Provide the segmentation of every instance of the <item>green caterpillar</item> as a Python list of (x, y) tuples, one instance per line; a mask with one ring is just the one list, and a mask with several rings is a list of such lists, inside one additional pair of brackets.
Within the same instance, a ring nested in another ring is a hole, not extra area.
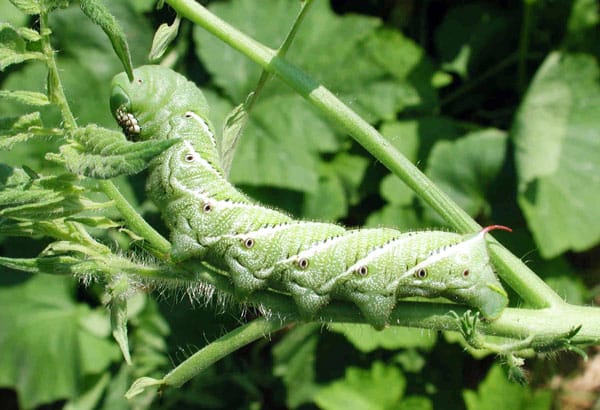
[(294, 220), (286, 214), (254, 202), (229, 183), (222, 169), (218, 145), (207, 117), (208, 107), (204, 96), (196, 86), (174, 71), (158, 66), (145, 66), (135, 70), (135, 81), (129, 82), (125, 74), (118, 74), (112, 82), (111, 108), (117, 120), (129, 138), (135, 140), (181, 139), (151, 162), (146, 192), (158, 206), (171, 233), (172, 257), (176, 262), (195, 257), (228, 272), (237, 292), (243, 295), (259, 289), (271, 288), (288, 293), (293, 297), (302, 316), (310, 318), (333, 299), (353, 302), (368, 322), (377, 327), (385, 326), (398, 299), (412, 296), (441, 297), (476, 308), (489, 320), (497, 318), (508, 304), (508, 297), (490, 265), (485, 234), (493, 229), (509, 229), (501, 226), (490, 226), (475, 234), (467, 235), (438, 231), (427, 231), (403, 233), (393, 229), (347, 229), (337, 224)]

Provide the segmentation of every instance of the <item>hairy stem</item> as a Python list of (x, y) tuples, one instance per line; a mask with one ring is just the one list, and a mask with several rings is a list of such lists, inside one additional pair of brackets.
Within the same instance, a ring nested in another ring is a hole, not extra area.
[[(150, 245), (150, 251), (156, 256), (162, 259), (167, 260), (170, 249), (170, 243), (142, 218), (126, 199), (122, 195), (111, 181), (104, 180), (99, 182), (99, 186), (105, 195), (110, 199), (114, 201), (115, 206), (119, 211), (127, 223), (134, 231), (145, 239)], [(48, 70), (48, 90), (50, 98), (59, 108), (65, 124), (65, 128), (69, 129), (73, 129), (77, 127), (77, 123), (66, 98), (60, 78), (55, 58), (55, 53), (51, 46), (49, 34), (47, 35), (42, 34), (42, 46), (46, 59)], [(40, 33), (51, 33), (48, 24), (48, 14), (43, 12), (40, 16)]]
[[(402, 155), (370, 125), (363, 120), (329, 91), (297, 67), (282, 58), (273, 50), (252, 39), (214, 15), (194, 0), (166, 0), (170, 5), (182, 16), (201, 26), (226, 43), (244, 54), (267, 70), (279, 77), (332, 120), (344, 128), (366, 149), (392, 172), (399, 177), (425, 201), (441, 215), (459, 232), (465, 233), (478, 231), (481, 227), (465, 212), (407, 159)], [(498, 264), (502, 278), (525, 300), (533, 307), (541, 308), (561, 305), (564, 301), (533, 272), (516, 257), (500, 246), (496, 246), (492, 256)]]
[(64, 121), (65, 128), (70, 129), (76, 128), (77, 124), (74, 116), (69, 106), (61, 83), (55, 58), (55, 53), (50, 42), (50, 35), (51, 31), (48, 24), (48, 15), (45, 11), (40, 14), (40, 23), (41, 43), (43, 52), (46, 56), (46, 62), (48, 70), (48, 92), (50, 100), (58, 106)]
[(162, 385), (167, 386), (179, 387), (212, 364), (236, 350), (270, 334), (280, 329), (288, 324), (288, 322), (277, 317), (268, 319), (264, 317), (260, 317), (236, 329), (207, 345), (187, 359), (165, 376), (162, 380)]

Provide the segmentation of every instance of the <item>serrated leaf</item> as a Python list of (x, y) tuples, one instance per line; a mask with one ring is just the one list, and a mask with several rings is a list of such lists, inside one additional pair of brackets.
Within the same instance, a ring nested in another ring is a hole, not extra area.
[(507, 376), (500, 366), (496, 364), (489, 371), (485, 379), (478, 387), (477, 392), (466, 390), (463, 391), (463, 397), (468, 410), (548, 410), (552, 408), (552, 392), (548, 390), (544, 390), (534, 393), (526, 386), (520, 386), (519, 384), (509, 381)]
[(4, 47), (0, 47), (0, 71), (3, 71), (7, 67), (11, 65), (20, 63), (29, 60), (45, 60), (44, 54), (37, 52), (18, 52)]
[(28, 37), (34, 36), (35, 30), (24, 31), (23, 29), (15, 29), (14, 27), (7, 23), (0, 22), (0, 70), (3, 70), (10, 65), (15, 64), (32, 59), (45, 59), (44, 53), (28, 50), (24, 35)]
[(0, 181), (0, 216), (14, 218), (32, 219), (38, 221), (42, 221), (71, 215), (86, 209), (96, 209), (102, 205), (93, 203), (81, 196), (83, 188), (74, 184), (76, 177), (68, 174), (32, 178), (28, 173), (21, 169), (2, 166), (0, 170), (0, 177), (6, 178)]
[(382, 348), (390, 350), (394, 350), (402, 348), (420, 348), (424, 350), (429, 350), (435, 345), (438, 335), (434, 332), (414, 328), (392, 327), (379, 331), (368, 325), (358, 324), (345, 324), (337, 323), (330, 326), (333, 331), (344, 334), (349, 341), (359, 350), (366, 353)]
[(171, 43), (177, 36), (180, 24), (181, 18), (177, 15), (174, 21), (171, 25), (164, 23), (160, 25), (154, 35), (151, 49), (148, 56), (148, 60), (152, 62), (157, 60), (161, 58)]
[(122, 225), (116, 222), (109, 218), (101, 216), (72, 216), (65, 219), (68, 221), (76, 222), (90, 227), (104, 229), (104, 230), (114, 228), (120, 227)]
[(35, 15), (40, 14), (41, 10), (40, 6), (38, 1), (34, 0), (10, 0), (11, 3), (25, 14)]
[(95, 24), (99, 25), (109, 38), (115, 52), (119, 58), (130, 80), (133, 81), (133, 66), (125, 33), (115, 18), (100, 0), (81, 0), (80, 5), (82, 10)]
[(0, 90), (0, 98), (4, 98), (11, 99), (24, 104), (30, 105), (41, 106), (49, 104), (50, 102), (45, 94), (35, 92), (20, 90), (10, 91), (12, 90)]
[(18, 258), (0, 257), (0, 265), (12, 269), (30, 273), (54, 275), (72, 275), (73, 271), (72, 267), (80, 263), (80, 259), (70, 256), (49, 256), (51, 257), (29, 258)]
[(41, 40), (41, 36), (39, 32), (33, 29), (32, 29), (25, 27), (18, 27), (17, 30), (18, 34), (27, 41), (34, 42)]
[(405, 378), (399, 369), (393, 366), (387, 366), (378, 361), (373, 363), (371, 369), (366, 370), (354, 367), (347, 368), (344, 378), (336, 381), (321, 389), (315, 396), (315, 401), (322, 409), (329, 410), (339, 409), (354, 410), (376, 410), (392, 408), (399, 403), (404, 393), (406, 382)]
[(600, 243), (600, 209), (597, 205), (600, 199), (600, 117), (597, 110), (600, 105), (600, 68), (596, 59), (589, 55), (554, 52), (549, 55), (536, 74), (516, 116), (512, 129), (519, 183), (519, 202), (541, 253), (545, 257), (551, 257), (567, 250), (582, 251)]
[(40, 114), (39, 112), (32, 113), (17, 117), (0, 118), (0, 149), (11, 149), (15, 143), (27, 141), (28, 139), (36, 137), (38, 133), (30, 132), (32, 129), (37, 130), (41, 129), (42, 125)]
[(94, 178), (106, 179), (125, 174), (128, 175), (140, 172), (149, 165), (149, 161), (179, 140), (173, 139), (168, 140), (135, 142), (127, 141), (122, 133), (97, 126), (93, 124), (82, 128), (78, 128), (69, 133), (74, 142), (61, 146), (60, 150), (66, 166), (71, 172)]

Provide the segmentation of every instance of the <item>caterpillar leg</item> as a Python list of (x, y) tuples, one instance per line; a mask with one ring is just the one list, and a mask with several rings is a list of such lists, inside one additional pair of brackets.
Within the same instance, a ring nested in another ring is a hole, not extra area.
[(253, 274), (247, 267), (243, 265), (231, 254), (225, 254), (224, 259), (227, 266), (229, 267), (231, 279), (234, 285), (235, 291), (239, 296), (245, 296), (257, 290), (266, 288), (267, 286), (266, 280), (257, 278)]
[(389, 318), (393, 309), (396, 304), (396, 300), (393, 295), (387, 296), (372, 294), (368, 294), (353, 292), (348, 295), (348, 299), (354, 303), (372, 326), (378, 330), (381, 330), (389, 324)]
[(294, 283), (288, 285), (288, 289), (297, 305), (299, 313), (304, 320), (312, 320), (320, 309), (327, 305), (330, 301), (330, 297), (327, 295), (320, 295), (314, 292), (313, 290), (302, 287)]
[(171, 259), (176, 263), (192, 257), (202, 258), (207, 249), (199, 243), (196, 239), (185, 233), (178, 231), (173, 231), (170, 238), (173, 245), (171, 251)]

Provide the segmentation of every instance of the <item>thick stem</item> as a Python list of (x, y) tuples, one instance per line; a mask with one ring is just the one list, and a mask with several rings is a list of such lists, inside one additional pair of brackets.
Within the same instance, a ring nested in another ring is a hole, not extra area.
[[(359, 143), (392, 172), (398, 176), (426, 202), (448, 221), (457, 231), (465, 233), (478, 231), (481, 227), (453, 201), (433, 184), (425, 175), (401, 154), (371, 126), (345, 105), (329, 91), (298, 68), (277, 55), (275, 51), (250, 38), (214, 15), (194, 0), (166, 0), (181, 15), (199, 25), (232, 47), (238, 50), (269, 71), (276, 75), (323, 112), (328, 117), (348, 131)], [(494, 259), (500, 262), (499, 266), (511, 270), (500, 270), (501, 277), (525, 300), (533, 307), (542, 308), (562, 305), (563, 301), (533, 272), (516, 257), (507, 251), (497, 250), (494, 254)]]
[(287, 322), (278, 318), (269, 319), (261, 317), (238, 328), (207, 345), (187, 359), (164, 377), (161, 381), (163, 386), (168, 386), (179, 387), (205, 369), (222, 358), (242, 347), (251, 343), (260, 338), (267, 337), (270, 333), (278, 330), (287, 325)]

